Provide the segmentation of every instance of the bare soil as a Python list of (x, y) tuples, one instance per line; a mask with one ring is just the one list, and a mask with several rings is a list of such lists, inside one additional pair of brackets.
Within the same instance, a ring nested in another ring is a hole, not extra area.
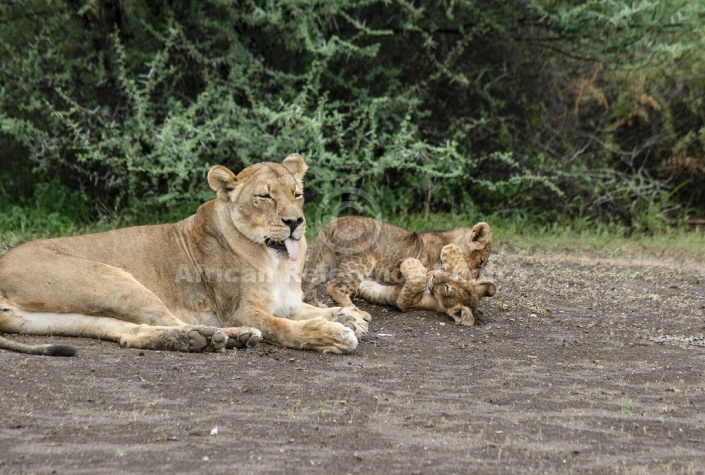
[[(18, 474), (213, 473), (397, 473), (401, 474), (522, 473), (705, 473), (705, 263), (625, 258), (597, 259), (585, 254), (522, 252), (505, 247), (494, 253), (486, 273), (499, 284), (498, 296), (481, 301), (482, 319), (475, 327), (458, 327), (445, 315), (422, 312), (403, 314), (396, 310), (360, 304), (374, 316), (369, 335), (351, 355), (336, 356), (261, 345), (254, 349), (216, 354), (186, 354), (122, 349), (115, 343), (66, 338), (50, 339), (78, 347), (79, 355), (72, 358), (41, 357), (3, 352), (0, 385), (0, 473)], [(45, 342), (48, 338), (9, 336), (27, 342)]]

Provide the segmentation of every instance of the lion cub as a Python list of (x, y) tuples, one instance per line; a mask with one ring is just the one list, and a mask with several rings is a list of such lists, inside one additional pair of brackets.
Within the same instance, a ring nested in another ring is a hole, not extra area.
[(458, 247), (473, 279), (478, 277), (486, 265), (491, 251), (491, 227), (482, 221), (471, 228), (460, 228), (444, 231), (413, 233), (393, 225), (365, 217), (342, 217), (329, 222), (320, 232), (313, 247), (304, 275), (303, 289), (305, 301), (320, 306), (317, 297), (317, 289), (323, 282), (330, 282), (326, 292), (337, 305), (351, 306), (362, 280), (370, 280), (382, 284), (400, 287), (405, 283), (400, 267), (405, 259), (413, 257), (426, 269), (437, 270), (441, 268), (440, 254), (445, 245), (454, 244)]
[(471, 272), (464, 260), (461, 249), (452, 243), (442, 249), (440, 257), (442, 264), (442, 270), (428, 271), (417, 258), (407, 258), (401, 263), (400, 270), (405, 280), (404, 285), (400, 287), (381, 284), (368, 280), (362, 282), (358, 288), (358, 296), (372, 303), (395, 306), (404, 312), (412, 310), (429, 310), (445, 313), (454, 319), (455, 323), (459, 325), (472, 326), (475, 321), (474, 315), (481, 298), (494, 296), (496, 292), (496, 284), (487, 280), (478, 281), (471, 278)]

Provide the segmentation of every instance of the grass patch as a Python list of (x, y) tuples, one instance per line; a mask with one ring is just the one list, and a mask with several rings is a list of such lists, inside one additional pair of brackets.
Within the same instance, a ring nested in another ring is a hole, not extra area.
[[(666, 227), (655, 233), (630, 234), (626, 228), (617, 225), (597, 224), (587, 221), (543, 222), (540, 217), (531, 218), (524, 214), (484, 216), (474, 215), (432, 214), (390, 217), (383, 220), (413, 231), (439, 230), (472, 225), (480, 221), (487, 221), (493, 229), (493, 245), (496, 250), (505, 249), (531, 253), (564, 252), (587, 254), (598, 254), (603, 257), (632, 256), (666, 257), (674, 259), (705, 259), (705, 234), (701, 231), (689, 231), (673, 227)], [(39, 186), (33, 197), (10, 203), (5, 194), (0, 213), (0, 253), (27, 240), (98, 232), (130, 225), (175, 222), (197, 211), (198, 203), (193, 203), (170, 211), (168, 215), (150, 215), (144, 211), (127, 215), (117, 215), (106, 210), (97, 217), (86, 210), (97, 208), (93, 204), (87, 203), (79, 192), (69, 190), (56, 183)], [(309, 215), (307, 236), (311, 244), (327, 220), (320, 221)], [(307, 207), (308, 213), (315, 212), (315, 207)]]
[(431, 215), (427, 220), (422, 216), (401, 217), (390, 221), (407, 229), (418, 231), (434, 229), (445, 229), (462, 226), (471, 226), (479, 221), (486, 221), (491, 225), (493, 233), (493, 249), (500, 249), (507, 247), (520, 251), (531, 252), (569, 252), (590, 254), (597, 253), (604, 257), (631, 255), (676, 258), (690, 258), (705, 259), (705, 233), (699, 230), (691, 231), (674, 227), (667, 227), (656, 233), (630, 233), (624, 228), (617, 225), (599, 224), (583, 221), (569, 221), (557, 223), (542, 223), (539, 219), (529, 220), (524, 217), (488, 216), (463, 218), (450, 215)]
[[(480, 221), (486, 221), (491, 225), (493, 233), (493, 250), (510, 249), (518, 252), (539, 253), (563, 252), (583, 254), (598, 254), (602, 257), (646, 256), (653, 257), (665, 257), (673, 259), (705, 259), (705, 233), (699, 230), (691, 231), (675, 227), (666, 227), (655, 233), (631, 233), (625, 228), (618, 225), (598, 224), (587, 221), (542, 222), (540, 217), (527, 219), (526, 215), (508, 216), (504, 215), (484, 216), (461, 216), (445, 214), (433, 214), (428, 216), (420, 215), (390, 217), (383, 220), (415, 232), (449, 229), (455, 227), (470, 227)], [(309, 220), (308, 238), (311, 243), (320, 230), (314, 220)]]

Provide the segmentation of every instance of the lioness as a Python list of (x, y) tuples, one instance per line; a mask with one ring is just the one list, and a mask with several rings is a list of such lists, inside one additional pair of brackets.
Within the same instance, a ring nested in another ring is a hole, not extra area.
[(496, 287), (493, 282), (486, 280), (475, 280), (463, 257), (461, 249), (452, 243), (442, 249), (441, 254), (442, 270), (428, 271), (417, 258), (407, 258), (401, 263), (400, 270), (405, 280), (403, 286), (384, 285), (370, 280), (363, 281), (358, 288), (358, 296), (372, 303), (395, 306), (404, 312), (416, 309), (421, 310), (429, 310), (445, 313), (454, 319), (457, 325), (474, 326), (477, 307), (481, 298), (496, 295)]
[(343, 217), (331, 221), (322, 228), (314, 244), (304, 275), (304, 300), (315, 305), (321, 305), (317, 297), (317, 289), (322, 283), (331, 281), (326, 290), (328, 294), (337, 305), (350, 306), (361, 282), (366, 279), (383, 284), (401, 287), (404, 282), (400, 269), (401, 262), (410, 257), (417, 258), (426, 269), (437, 270), (441, 268), (440, 253), (446, 244), (456, 244), (460, 249), (473, 278), (478, 278), (489, 258), (491, 251), (491, 227), (482, 221), (471, 228), (458, 228), (450, 230), (419, 233), (412, 233), (396, 226), (367, 217)]
[[(174, 224), (134, 227), (94, 234), (29, 242), (13, 249), (0, 259), (0, 332), (87, 337), (116, 341), (126, 347), (161, 350), (192, 351), (216, 351), (255, 344), (259, 339), (287, 347), (345, 354), (357, 347), (357, 336), (366, 333), (369, 315), (353, 307), (322, 309), (303, 303), (300, 280), (306, 251), (302, 180), (308, 167), (300, 155), (292, 154), (281, 163), (259, 163), (242, 170), (237, 176), (225, 167), (215, 165), (208, 174), (208, 183), (218, 196), (201, 206), (195, 215)], [(69, 349), (46, 348), (33, 350), (46, 354), (69, 354)], [(0, 347), (22, 351), (28, 348), (0, 342)]]

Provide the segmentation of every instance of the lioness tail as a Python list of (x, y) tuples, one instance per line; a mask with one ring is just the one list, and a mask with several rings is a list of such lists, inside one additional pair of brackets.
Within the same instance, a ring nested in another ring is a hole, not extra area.
[(76, 354), (76, 349), (67, 345), (54, 344), (32, 345), (17, 342), (0, 336), (0, 349), (36, 355), (57, 356), (72, 356)]

